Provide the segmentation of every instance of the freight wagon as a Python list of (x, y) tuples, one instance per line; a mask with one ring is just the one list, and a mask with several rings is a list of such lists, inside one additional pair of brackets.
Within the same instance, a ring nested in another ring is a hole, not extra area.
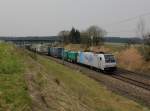
[(73, 51), (69, 51), (68, 54), (68, 61), (76, 63), (77, 61), (78, 52)]
[(64, 53), (63, 57), (64, 55), (64, 60), (68, 61), (68, 53), (69, 51), (68, 50), (64, 50)]
[(48, 50), (47, 52), (48, 46), (41, 44), (34, 44), (32, 45), (26, 46), (26, 48), (35, 52), (37, 52), (43, 54), (47, 54)]
[(52, 48), (48, 48), (48, 55), (58, 58), (62, 58), (64, 53), (64, 48), (50, 47)]

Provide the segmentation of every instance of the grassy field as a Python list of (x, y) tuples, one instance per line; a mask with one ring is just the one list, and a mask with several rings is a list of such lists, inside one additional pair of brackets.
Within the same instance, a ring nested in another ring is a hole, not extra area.
[(104, 47), (105, 46), (107, 48), (109, 48), (112, 53), (119, 52), (125, 49), (125, 47), (126, 49), (125, 44), (119, 43), (105, 43)]
[(24, 72), (24, 67), (22, 63), (23, 60), (22, 59), (20, 54), (18, 53), (17, 52), (16, 47), (15, 49), (13, 45), (3, 44), (5, 43), (0, 43), (0, 111), (24, 111), (28, 109), (30, 105), (30, 99), (27, 91), (27, 87), (25, 83), (23, 72)]

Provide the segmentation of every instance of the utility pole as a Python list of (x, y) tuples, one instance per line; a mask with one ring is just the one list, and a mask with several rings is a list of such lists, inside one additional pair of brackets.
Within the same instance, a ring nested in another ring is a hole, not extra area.
[(91, 36), (91, 51), (93, 51), (93, 36)]
[(65, 36), (63, 32), (62, 40), (63, 52), (62, 56), (63, 55), (62, 59), (63, 61), (63, 66), (65, 64), (64, 61), (64, 36)]

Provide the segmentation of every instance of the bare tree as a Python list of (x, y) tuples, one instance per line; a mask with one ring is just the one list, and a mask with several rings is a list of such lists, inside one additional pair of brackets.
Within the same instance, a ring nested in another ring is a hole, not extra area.
[(93, 45), (102, 45), (104, 41), (103, 42), (103, 38), (106, 34), (106, 31), (103, 29), (97, 26), (93, 25), (94, 26), (90, 26), (87, 30), (86, 32), (89, 34), (87, 35), (93, 39)]
[(85, 31), (83, 31), (79, 34), (81, 34), (81, 44), (86, 47), (87, 50), (91, 45), (91, 38), (89, 37), (87, 32)]
[(67, 31), (60, 31), (58, 34), (58, 35), (61, 39), (63, 43), (68, 44), (69, 42), (69, 33), (71, 32)]
[(144, 39), (146, 34), (145, 22), (144, 21), (141, 17), (137, 25), (137, 34), (140, 38)]
[(144, 55), (145, 53), (144, 43), (145, 33), (145, 23), (143, 19), (141, 17), (137, 25), (137, 33), (138, 37), (142, 38), (143, 46), (142, 45)]
[(150, 33), (147, 33), (144, 38), (144, 45), (145, 43), (144, 48), (144, 56), (146, 60), (146, 61), (150, 61)]
[(142, 41), (143, 41), (142, 47), (143, 51), (142, 51), (144, 55), (145, 59), (149, 61), (150, 59), (150, 33), (146, 32), (146, 25), (143, 19), (141, 17), (137, 26), (137, 33), (139, 37), (143, 39)]

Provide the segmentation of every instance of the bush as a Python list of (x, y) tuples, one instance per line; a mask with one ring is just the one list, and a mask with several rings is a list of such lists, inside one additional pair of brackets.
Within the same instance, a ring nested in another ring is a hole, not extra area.
[(142, 45), (139, 47), (138, 48), (140, 52), (144, 58), (145, 61), (149, 62), (150, 60), (150, 46), (146, 45)]
[(122, 67), (126, 69), (131, 70), (141, 69), (142, 66), (144, 62), (143, 58), (136, 48), (130, 47), (132, 48), (125, 49), (127, 50), (121, 51), (118, 55), (118, 62), (121, 68)]
[(144, 57), (146, 61), (150, 61), (150, 46), (145, 46), (144, 48), (143, 55), (144, 53)]

